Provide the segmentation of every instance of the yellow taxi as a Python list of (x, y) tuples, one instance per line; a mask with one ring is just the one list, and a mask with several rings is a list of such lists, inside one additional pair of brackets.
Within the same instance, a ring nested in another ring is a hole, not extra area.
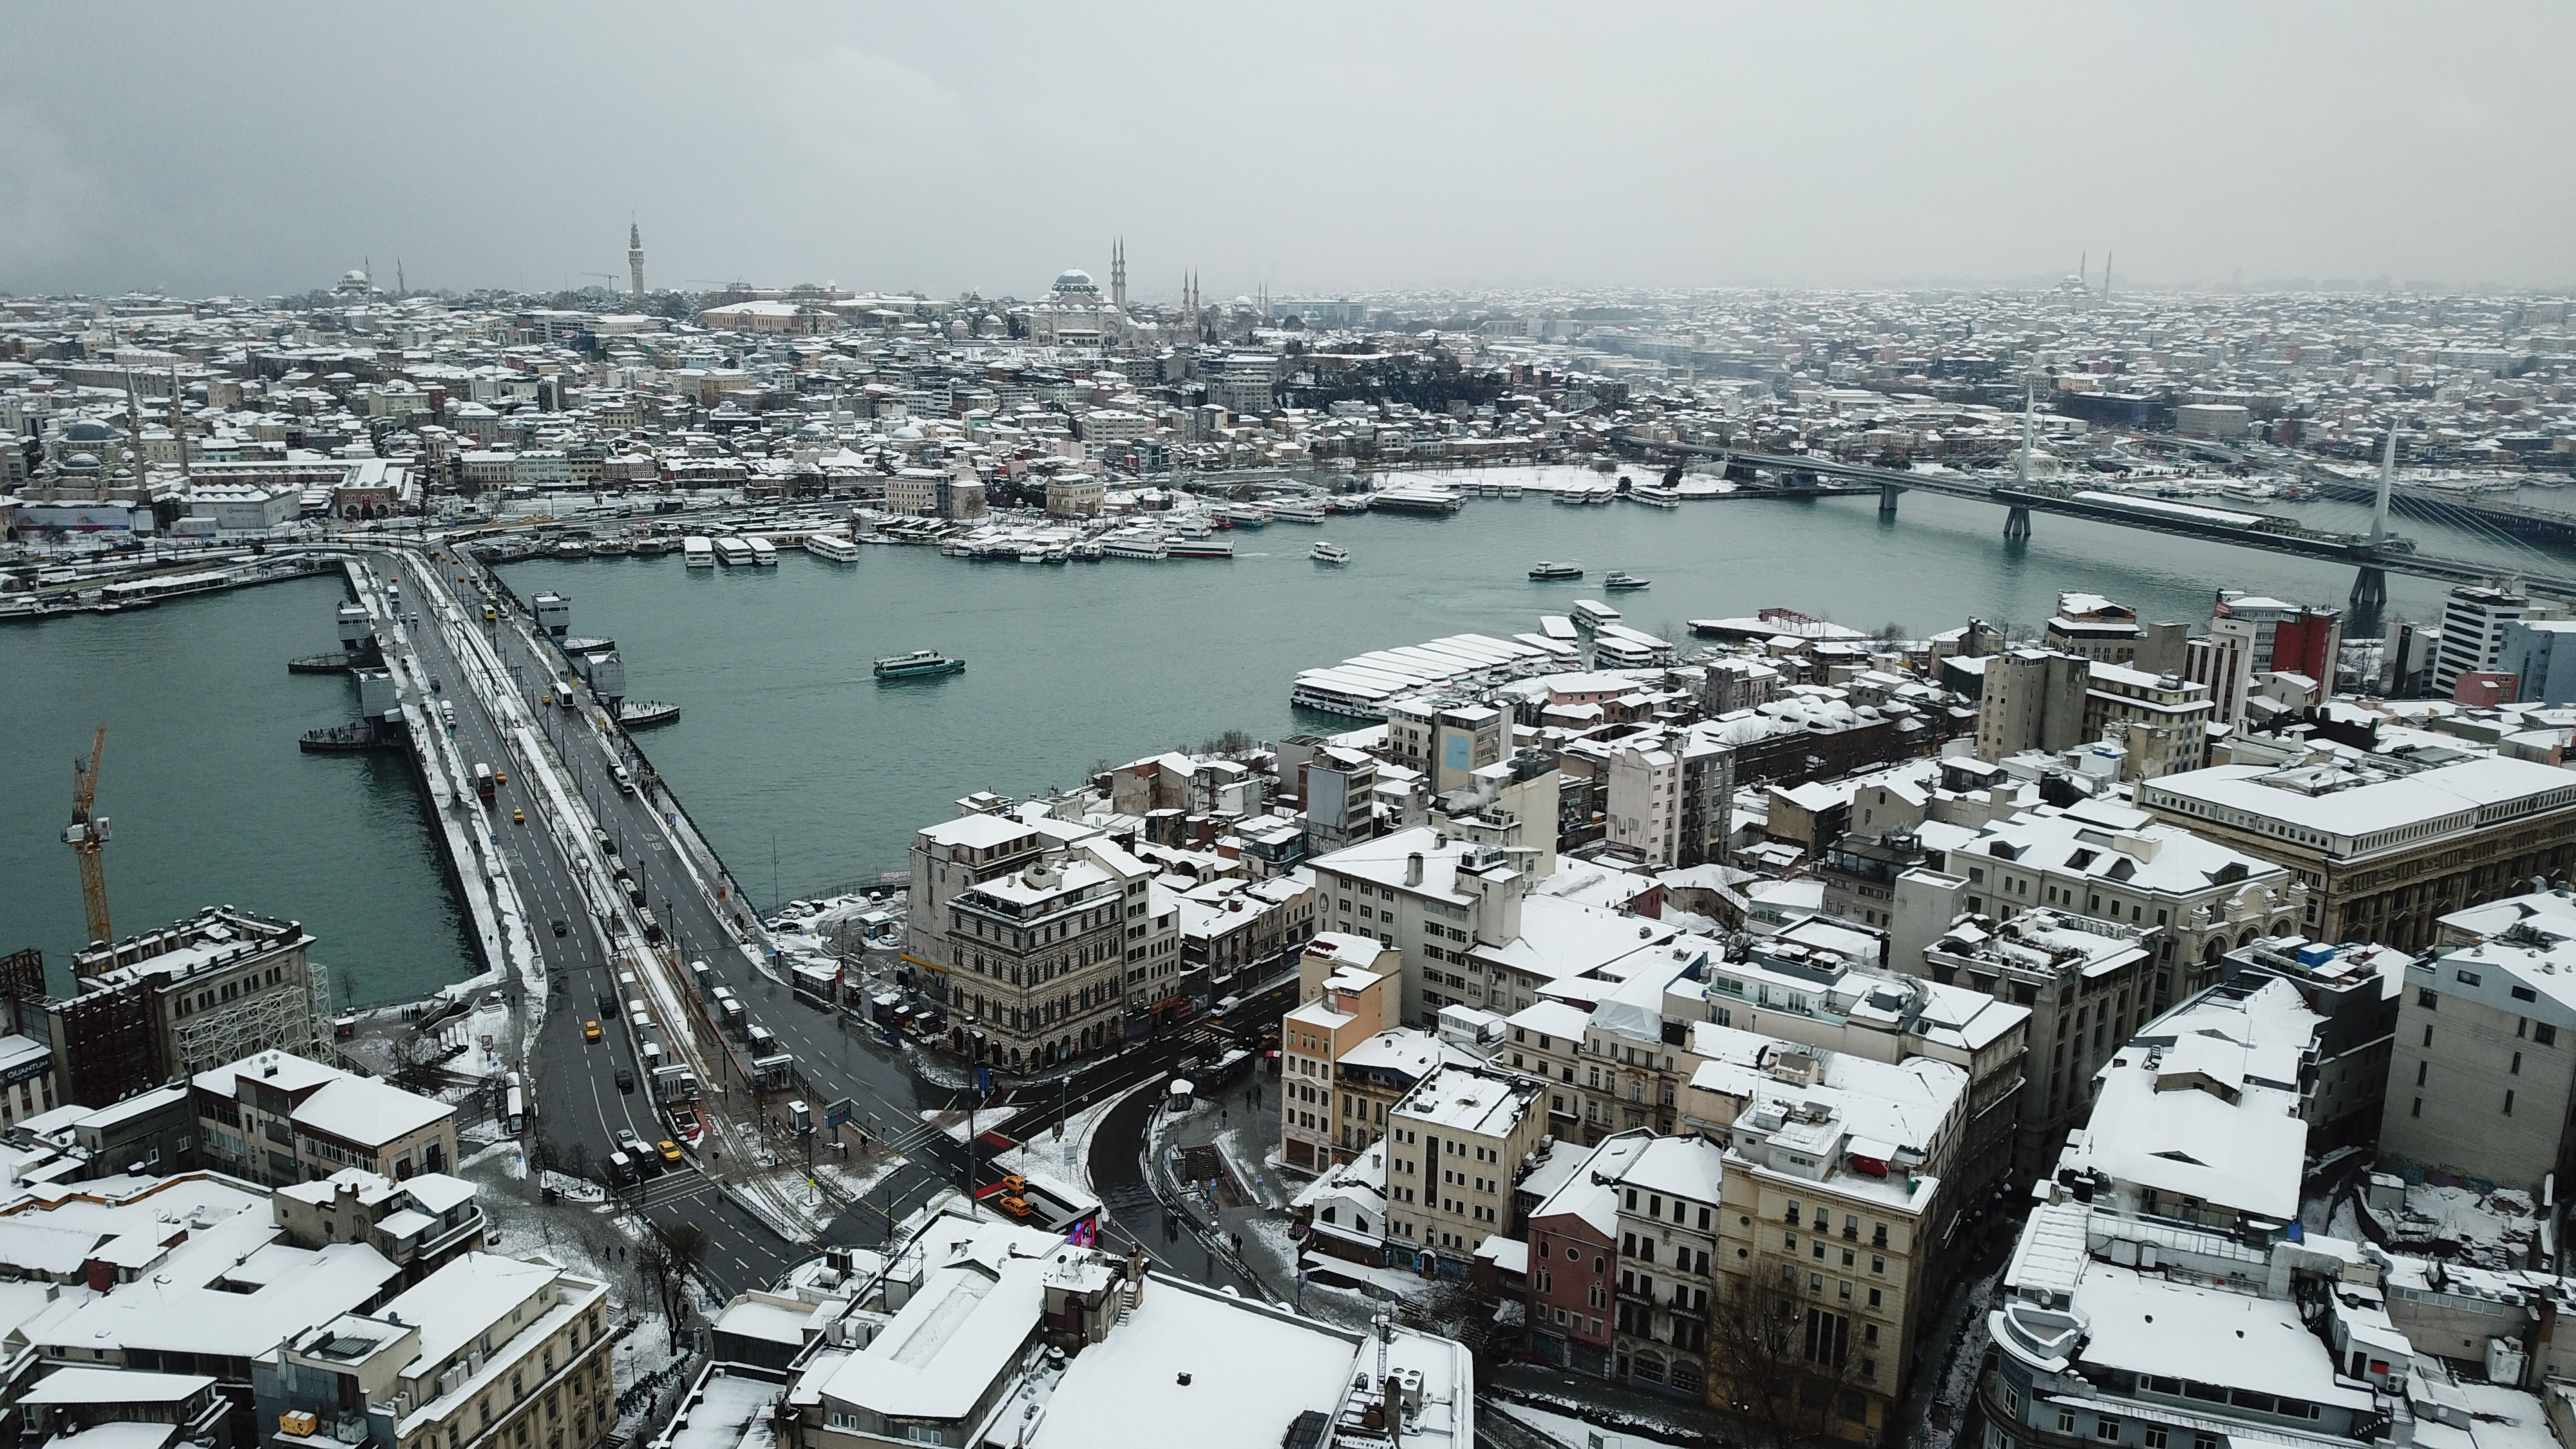
[(684, 1160), (682, 1150), (674, 1140), (664, 1139), (655, 1145), (663, 1163), (670, 1165), (680, 1165)]
[(523, 809), (514, 808), (512, 814), (513, 824), (525, 824), (525, 819)]
[(583, 1038), (586, 1043), (596, 1043), (602, 1040), (602, 1030), (598, 1021), (594, 1019), (584, 1021), (582, 1032)]

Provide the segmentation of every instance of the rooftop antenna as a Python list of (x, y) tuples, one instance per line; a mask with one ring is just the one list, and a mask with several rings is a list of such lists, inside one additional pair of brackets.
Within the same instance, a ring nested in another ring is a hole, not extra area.
[(2374, 547), (2383, 541), (2392, 496), (2397, 445), (2397, 425), (2392, 421), (2387, 433), (2376, 494), (2370, 540)]

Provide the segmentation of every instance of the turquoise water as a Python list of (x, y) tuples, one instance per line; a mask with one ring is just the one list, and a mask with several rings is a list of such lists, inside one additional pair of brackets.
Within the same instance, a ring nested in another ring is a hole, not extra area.
[(313, 958), (330, 966), (342, 1001), (402, 1000), (469, 973), (470, 952), (407, 766), (396, 754), (302, 755), (295, 744), (303, 731), (355, 718), (355, 686), (342, 676), (289, 676), (287, 659), (336, 649), (333, 612), (346, 593), (337, 577), (317, 577), (192, 599), (133, 614), (73, 616), (0, 629), (0, 949), (40, 946), (60, 985), (85, 932), (76, 861), (58, 837), (71, 809), (73, 756), (86, 754), (97, 725), (110, 729), (96, 806), (115, 826), (104, 860), (113, 925), (123, 937), (218, 903), (300, 921), (316, 937)]
[[(1297, 670), (1453, 632), (1525, 632), (1623, 568), (1655, 582), (1615, 601), (1635, 626), (1678, 637), (1687, 619), (1785, 606), (1872, 631), (1891, 621), (1918, 635), (1981, 617), (2036, 628), (2063, 589), (2100, 591), (2155, 619), (2203, 620), (2219, 586), (2338, 603), (2351, 585), (2348, 570), (2043, 516), (2026, 548), (2002, 544), (2000, 509), (1914, 494), (1891, 525), (1865, 500), (1565, 508), (1539, 497), (1475, 500), (1448, 519), (1369, 515), (1235, 533), (1235, 561), (974, 564), (914, 548), (869, 548), (851, 565), (785, 550), (778, 569), (686, 571), (678, 558), (528, 562), (504, 570), (522, 596), (550, 586), (571, 596), (574, 632), (618, 639), (634, 696), (679, 703), (681, 722), (638, 737), (747, 889), (763, 904), (861, 882), (902, 867), (910, 833), (976, 789), (1018, 794), (1072, 785), (1097, 767), (1242, 729), (1262, 739), (1353, 722), (1295, 716), (1285, 696)], [(0, 629), (0, 949), (31, 943), (62, 963), (82, 933), (75, 864), (57, 837), (69, 810), (70, 760), (101, 721), (112, 728), (100, 799), (118, 829), (106, 863), (118, 929), (128, 933), (222, 901), (303, 920), (357, 1001), (402, 1000), (469, 973), (472, 962), (405, 767), (394, 757), (301, 756), (295, 736), (354, 713), (347, 681), (285, 674), (286, 658), (331, 649), (336, 581), (311, 580), (176, 603), (150, 612)], [(965, 675), (895, 685), (873, 681), (870, 660), (916, 647), (966, 656)], [(1523, 574), (1539, 558), (1581, 560), (1586, 584), (1532, 585)], [(2392, 578), (2393, 612), (2431, 617), (2440, 589)], [(1319, 536), (1353, 549), (1354, 563), (1330, 569), (1305, 558)], [(2429, 547), (2469, 553), (2478, 541), (2408, 525)]]

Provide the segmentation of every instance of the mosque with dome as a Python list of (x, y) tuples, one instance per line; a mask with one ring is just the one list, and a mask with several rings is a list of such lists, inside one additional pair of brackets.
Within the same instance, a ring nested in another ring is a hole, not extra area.
[(1067, 269), (1056, 277), (1045, 297), (1016, 310), (1032, 342), (1070, 347), (1111, 349), (1135, 346), (1160, 330), (1152, 321), (1135, 317), (1128, 311), (1126, 262), (1122, 240), (1113, 246), (1109, 285), (1105, 291), (1091, 273), (1079, 268)]

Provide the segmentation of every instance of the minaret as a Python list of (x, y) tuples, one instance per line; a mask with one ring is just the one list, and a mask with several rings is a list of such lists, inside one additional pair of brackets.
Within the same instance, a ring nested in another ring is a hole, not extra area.
[(640, 225), (630, 220), (630, 242), (628, 252), (632, 294), (640, 299), (645, 293), (644, 268), (644, 253), (640, 239)]
[(1114, 243), (1111, 276), (1111, 303), (1123, 315), (1127, 306), (1126, 266), (1124, 256), (1122, 237)]
[(2111, 296), (2111, 268), (2116, 252), (2106, 251), (2106, 263), (2101, 296), (2107, 302)]

